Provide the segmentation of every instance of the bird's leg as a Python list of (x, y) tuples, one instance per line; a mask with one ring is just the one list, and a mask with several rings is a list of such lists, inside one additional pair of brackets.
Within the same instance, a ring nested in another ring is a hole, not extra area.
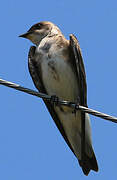
[(52, 105), (57, 105), (55, 106), (59, 105), (59, 97), (55, 96), (57, 95), (52, 95), (50, 101)]
[(80, 100), (79, 95), (76, 100), (75, 107), (73, 111), (71, 112), (75, 114), (76, 114), (76, 113), (79, 108)]

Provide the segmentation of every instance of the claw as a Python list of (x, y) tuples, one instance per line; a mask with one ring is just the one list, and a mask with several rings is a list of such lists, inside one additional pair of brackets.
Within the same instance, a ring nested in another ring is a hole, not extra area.
[(76, 114), (76, 113), (79, 108), (80, 100), (79, 96), (76, 101), (75, 107), (73, 111), (71, 112), (75, 114)]
[(51, 104), (56, 105), (56, 107), (59, 103), (59, 99), (56, 95), (52, 95), (50, 100)]

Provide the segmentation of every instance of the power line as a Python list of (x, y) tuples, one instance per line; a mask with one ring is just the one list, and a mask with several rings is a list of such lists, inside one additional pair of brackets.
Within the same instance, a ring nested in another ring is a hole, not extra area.
[[(76, 106), (76, 104), (72, 102), (62, 100), (58, 100), (56, 97), (54, 100), (54, 102), (57, 104), (71, 107), (72, 108), (77, 110), (81, 110), (82, 111), (90, 114), (104, 119), (112, 122), (117, 123), (117, 117), (111, 116), (107, 114), (99, 112), (99, 111), (94, 110), (87, 107), (85, 107), (80, 105)], [(0, 84), (11, 88), (15, 89), (19, 91), (26, 92), (24, 93), (30, 94), (34, 96), (41, 97), (39, 98), (45, 99), (49, 101), (53, 100), (52, 99), (52, 96), (50, 96), (46, 94), (35, 91), (28, 88), (26, 88), (17, 84), (1, 79), (0, 80)]]

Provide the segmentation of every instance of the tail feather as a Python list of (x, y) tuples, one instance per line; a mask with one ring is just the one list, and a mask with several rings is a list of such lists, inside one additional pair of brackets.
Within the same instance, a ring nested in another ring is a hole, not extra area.
[(93, 170), (97, 172), (98, 170), (98, 166), (96, 158), (94, 153), (93, 151), (93, 156), (91, 158), (86, 155), (86, 154), (85, 152), (84, 162), (81, 161), (83, 160), (79, 160), (79, 163), (82, 168), (83, 171), (86, 176), (88, 176), (88, 175), (91, 169), (92, 170)]

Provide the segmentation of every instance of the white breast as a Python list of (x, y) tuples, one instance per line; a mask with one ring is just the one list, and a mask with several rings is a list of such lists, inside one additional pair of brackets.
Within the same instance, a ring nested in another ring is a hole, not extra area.
[(54, 59), (55, 58), (47, 59), (46, 56), (43, 60), (42, 65), (42, 77), (44, 85), (49, 95), (55, 95), (65, 100), (69, 100), (72, 101), (76, 100), (76, 99), (78, 95), (78, 88), (77, 81), (76, 77), (69, 64), (62, 59), (61, 59), (57, 57)]

